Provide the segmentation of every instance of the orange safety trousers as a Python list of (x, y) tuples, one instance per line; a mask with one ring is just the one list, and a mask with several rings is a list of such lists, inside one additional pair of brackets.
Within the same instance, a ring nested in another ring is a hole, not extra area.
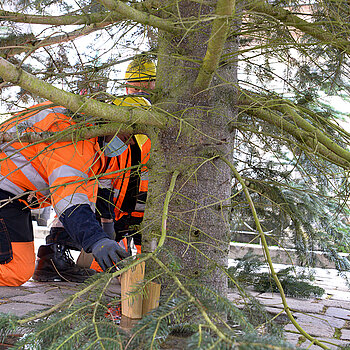
[(19, 286), (29, 280), (34, 273), (35, 265), (35, 257), (33, 229), (30, 210), (22, 203), (18, 200), (11, 200), (12, 195), (8, 191), (0, 190), (0, 199), (4, 201), (8, 200), (5, 205), (0, 208), (0, 286)]
[(13, 259), (9, 262), (4, 264), (0, 264), (0, 286), (19, 286), (21, 285), (30, 279), (34, 272), (35, 264), (35, 259), (34, 242), (12, 242), (12, 249)]

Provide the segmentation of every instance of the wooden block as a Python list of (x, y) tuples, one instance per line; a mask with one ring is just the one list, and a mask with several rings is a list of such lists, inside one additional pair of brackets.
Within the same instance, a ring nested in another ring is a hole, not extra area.
[(122, 315), (133, 319), (137, 319), (142, 318), (142, 293), (131, 295), (129, 294), (134, 291), (138, 283), (142, 282), (144, 278), (145, 268), (145, 262), (143, 262), (130, 269), (126, 272), (122, 274), (121, 279), (121, 295), (122, 311)]
[(150, 282), (146, 285), (145, 290), (145, 296), (144, 294), (142, 313), (144, 315), (150, 311), (158, 307), (159, 306), (159, 302), (161, 286), (160, 284), (154, 282)]

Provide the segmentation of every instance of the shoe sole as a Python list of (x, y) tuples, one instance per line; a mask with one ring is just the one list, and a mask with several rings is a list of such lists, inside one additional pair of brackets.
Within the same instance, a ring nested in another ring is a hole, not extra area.
[(82, 283), (91, 276), (82, 277), (78, 278), (75, 278), (71, 276), (65, 276), (63, 273), (61, 277), (56, 274), (54, 275), (43, 275), (39, 276), (34, 274), (32, 278), (33, 278), (34, 281), (39, 282), (71, 282)]

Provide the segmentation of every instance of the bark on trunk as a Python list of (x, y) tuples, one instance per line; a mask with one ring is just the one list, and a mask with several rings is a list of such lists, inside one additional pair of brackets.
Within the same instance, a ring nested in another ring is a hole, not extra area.
[[(229, 90), (229, 99), (234, 94), (233, 89), (209, 89), (204, 92), (193, 91), (193, 84), (197, 76), (201, 60), (205, 54), (210, 27), (205, 24), (198, 24), (196, 32), (182, 37), (175, 37), (160, 33), (160, 40), (157, 79), (157, 85), (166, 101), (160, 106), (173, 116), (172, 126), (163, 132), (150, 134), (152, 145), (150, 165), (150, 181), (147, 207), (144, 221), (143, 246), (145, 250), (152, 251), (159, 237), (161, 229), (161, 218), (165, 195), (169, 188), (171, 177), (175, 170), (180, 172), (171, 198), (166, 228), (167, 232), (166, 247), (182, 261), (181, 273), (225, 294), (227, 290), (227, 279), (218, 266), (227, 266), (230, 235), (229, 230), (229, 212), (231, 189), (231, 171), (217, 156), (222, 154), (229, 158), (232, 148), (232, 133), (229, 128), (229, 121), (234, 119), (235, 113), (226, 102), (227, 94), (224, 90)], [(201, 6), (190, 2), (181, 2), (182, 20), (212, 12), (214, 8)], [(235, 67), (229, 69), (235, 74)], [(172, 79), (168, 79), (170, 71)], [(179, 59), (180, 54), (184, 59)]]

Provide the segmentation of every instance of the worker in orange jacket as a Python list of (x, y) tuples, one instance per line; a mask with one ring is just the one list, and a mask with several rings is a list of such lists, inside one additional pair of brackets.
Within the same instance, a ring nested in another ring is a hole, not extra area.
[[(146, 135), (136, 134), (128, 141), (128, 149), (119, 157), (123, 168), (128, 168), (131, 166), (139, 166), (139, 169), (124, 174), (123, 180), (119, 186), (115, 186), (114, 194), (115, 214), (115, 218), (114, 227), (117, 241), (124, 239), (124, 244), (127, 250), (126, 239), (132, 237), (138, 253), (141, 253), (141, 234), (133, 228), (141, 223), (143, 219), (146, 202), (148, 187), (148, 170), (146, 164), (148, 161), (151, 148), (151, 141)], [(134, 58), (128, 66), (125, 73), (126, 89), (127, 96), (118, 98), (113, 103), (117, 105), (131, 106), (136, 105), (141, 105), (145, 106), (150, 105), (149, 99), (151, 91), (155, 88), (156, 70), (155, 62), (142, 55)]]
[[(72, 240), (81, 245), (86, 252), (91, 252), (104, 271), (128, 255), (102, 228), (95, 216), (94, 209), (97, 198), (99, 175), (112, 173), (120, 169), (117, 159), (120, 151), (126, 149), (126, 145), (115, 136), (110, 142), (99, 143), (97, 138), (73, 142), (60, 141), (54, 142), (28, 143), (24, 141), (4, 143), (0, 149), (1, 162), (0, 168), (0, 286), (19, 286), (28, 280), (34, 272), (35, 256), (30, 208), (52, 205), (56, 213)], [(11, 133), (59, 132), (68, 128), (81, 127), (64, 107), (56, 106), (48, 102), (34, 106), (3, 123), (0, 127), (0, 131)], [(63, 266), (59, 276), (71, 280), (72, 274), (78, 283), (95, 272), (88, 269), (80, 269), (76, 266)], [(56, 252), (48, 245), (39, 248), (38, 256), (47, 262), (55, 258)], [(54, 266), (46, 264), (44, 272), (48, 275), (58, 276)], [(112, 179), (112, 175), (105, 175), (104, 180)]]
[[(124, 171), (116, 176), (113, 182), (113, 189), (103, 188), (99, 188), (98, 194), (96, 214), (105, 232), (112, 238), (121, 243), (129, 253), (127, 240), (133, 239), (138, 253), (141, 253), (141, 235), (133, 228), (142, 222), (148, 190), (148, 171), (145, 165), (148, 162), (151, 145), (150, 139), (145, 135), (138, 134), (131, 137), (127, 134), (124, 141), (128, 143), (127, 149), (118, 157), (119, 168), (124, 169), (141, 165), (140, 170), (128, 171)], [(138, 56), (128, 65), (125, 75), (127, 96), (118, 98), (112, 102), (117, 105), (133, 107), (138, 108), (138, 106), (150, 106), (149, 98), (151, 92), (155, 87), (156, 68), (155, 63), (143, 56)], [(70, 239), (62, 225), (58, 222), (59, 225), (55, 224), (50, 230), (50, 234), (46, 237), (47, 244), (57, 244), (61, 247), (64, 247), (64, 253), (70, 249), (81, 251), (82, 247), (78, 244)], [(56, 260), (65, 260), (72, 265), (75, 263), (65, 254), (60, 253)], [(102, 270), (94, 260), (90, 267), (98, 271)], [(41, 277), (37, 272), (33, 277), (37, 279)]]
[[(114, 226), (117, 241), (123, 240), (125, 249), (128, 250), (128, 243), (132, 237), (138, 253), (141, 253), (141, 235), (136, 231), (135, 227), (141, 223), (143, 219), (146, 203), (148, 187), (148, 170), (146, 164), (148, 162), (151, 148), (151, 141), (146, 135), (136, 134), (128, 139), (128, 147), (119, 157), (120, 167), (124, 169), (133, 169), (124, 171), (122, 175), (113, 180), (115, 213)], [(122, 106), (133, 106), (137, 105), (150, 106), (148, 100), (141, 96), (129, 95), (123, 98), (118, 98), (112, 103)]]
[[(113, 187), (114, 219), (103, 219), (104, 229), (116, 238), (114, 239), (118, 242), (130, 253), (130, 242), (132, 238), (138, 254), (141, 253), (141, 235), (136, 228), (143, 220), (148, 188), (148, 170), (146, 164), (148, 161), (151, 148), (151, 140), (145, 135), (137, 134), (132, 136), (128, 135), (122, 140), (128, 144), (127, 148), (118, 158), (121, 169), (129, 169), (133, 166), (133, 170), (126, 170), (113, 181)], [(119, 106), (125, 106), (138, 108), (140, 106), (146, 107), (151, 105), (149, 99), (151, 91), (155, 88), (156, 68), (154, 62), (142, 55), (134, 58), (127, 67), (125, 75), (126, 87), (126, 96), (117, 98), (112, 102)], [(94, 261), (91, 265), (91, 268), (100, 271), (98, 264)]]

